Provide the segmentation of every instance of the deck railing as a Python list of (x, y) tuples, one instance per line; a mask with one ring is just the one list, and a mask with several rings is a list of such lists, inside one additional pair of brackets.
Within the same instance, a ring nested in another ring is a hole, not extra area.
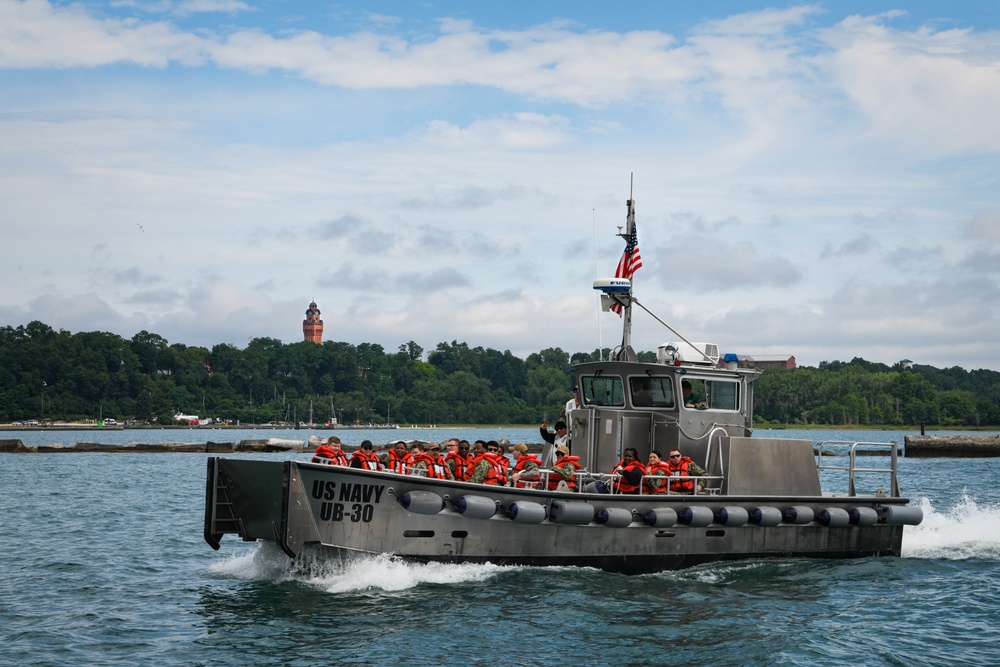
[[(853, 496), (857, 495), (857, 474), (888, 474), (890, 478), (890, 494), (895, 497), (900, 496), (897, 473), (898, 463), (898, 445), (895, 441), (891, 442), (837, 441), (832, 440), (820, 442), (816, 449), (817, 469), (820, 473), (824, 471), (838, 471), (847, 473), (848, 481), (848, 495)], [(859, 447), (863, 448), (861, 458), (866, 460), (873, 455), (887, 455), (891, 458), (889, 468), (858, 467)], [(848, 465), (826, 463), (824, 457), (832, 457), (841, 458), (848, 457)], [(879, 488), (876, 494), (885, 492)]]

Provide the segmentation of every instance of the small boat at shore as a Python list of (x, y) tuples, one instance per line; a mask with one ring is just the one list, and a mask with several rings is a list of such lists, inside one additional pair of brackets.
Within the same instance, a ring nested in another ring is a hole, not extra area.
[[(415, 561), (467, 562), (545, 566), (588, 566), (631, 575), (726, 560), (802, 557), (841, 558), (899, 556), (904, 527), (922, 522), (922, 512), (899, 493), (896, 443), (829, 443), (818, 448), (809, 440), (752, 437), (754, 369), (740, 368), (734, 355), (720, 355), (718, 345), (688, 341), (643, 306), (633, 294), (630, 276), (594, 281), (605, 310), (619, 311), (623, 319), (623, 341), (609, 360), (578, 364), (574, 369), (581, 400), (566, 416), (573, 452), (582, 467), (576, 474), (574, 489), (548, 483), (554, 446), (544, 447), (539, 488), (514, 488), (299, 461), (259, 461), (222, 457), (208, 458), (204, 537), (217, 550), (224, 535), (234, 534), (246, 541), (271, 540), (293, 559), (308, 549), (339, 555), (387, 553)], [(635, 449), (644, 462), (652, 452), (678, 450), (707, 474), (699, 477), (675, 475), (655, 493), (639, 485), (635, 493), (623, 493), (618, 470), (626, 449)], [(642, 308), (681, 340), (659, 346), (655, 362), (640, 362), (631, 345), (631, 319), (634, 306)], [(629, 198), (623, 261), (635, 251), (634, 201)], [(872, 464), (871, 454), (880, 448), (885, 464)], [(685, 399), (685, 389), (693, 390), (697, 400)]]

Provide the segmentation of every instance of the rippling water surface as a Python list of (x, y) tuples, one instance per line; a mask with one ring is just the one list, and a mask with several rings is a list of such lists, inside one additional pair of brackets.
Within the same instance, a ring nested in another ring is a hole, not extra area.
[[(487, 665), (1000, 665), (1000, 484), (1000, 459), (901, 459), (902, 490), (925, 509), (925, 523), (906, 530), (902, 559), (754, 561), (713, 565), (633, 578), (586, 569), (407, 564), (385, 557), (332, 562), (307, 556), (292, 562), (271, 544), (244, 543), (229, 535), (216, 553), (202, 540), (205, 454), (99, 454), (66, 455), (0, 455), (0, 514), (3, 518), (0, 567), (0, 663), (16, 665)], [(280, 460), (284, 455), (249, 455)]]

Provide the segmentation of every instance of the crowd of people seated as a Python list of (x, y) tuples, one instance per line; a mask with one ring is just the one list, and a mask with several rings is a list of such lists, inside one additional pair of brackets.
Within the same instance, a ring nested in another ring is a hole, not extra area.
[[(414, 442), (407, 448), (406, 442), (398, 441), (383, 453), (377, 454), (371, 441), (365, 439), (351, 457), (347, 456), (338, 437), (332, 436), (316, 450), (311, 462), (375, 470), (383, 470), (429, 478), (462, 481), (490, 485), (555, 490), (578, 490), (582, 467), (579, 456), (572, 456), (568, 447), (564, 445), (557, 447), (552, 468), (545, 471), (537, 455), (528, 453), (527, 445), (519, 442), (509, 448), (510, 457), (506, 456), (502, 445), (495, 441), (478, 440), (472, 443), (454, 437), (442, 444)], [(623, 458), (612, 470), (612, 492), (623, 494), (692, 494), (704, 491), (704, 483), (696, 478), (708, 476), (706, 471), (677, 449), (670, 449), (666, 458), (658, 451), (651, 452), (646, 464), (641, 463), (637, 449), (629, 448), (623, 451)]]

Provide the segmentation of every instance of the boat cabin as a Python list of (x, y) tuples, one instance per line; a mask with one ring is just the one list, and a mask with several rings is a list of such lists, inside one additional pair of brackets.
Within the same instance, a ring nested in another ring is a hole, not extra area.
[[(566, 418), (575, 454), (581, 456), (581, 463), (591, 471), (610, 471), (621, 459), (625, 448), (635, 448), (644, 463), (652, 450), (659, 450), (664, 456), (674, 447), (713, 475), (721, 474), (719, 468), (723, 442), (728, 443), (730, 437), (750, 437), (752, 430), (753, 383), (758, 373), (749, 369), (737, 369), (735, 362), (722, 369), (712, 361), (717, 355), (697, 361), (686, 360), (676, 352), (676, 346), (663, 346), (656, 363), (621, 360), (583, 363), (574, 368), (582, 407), (572, 411)], [(674, 354), (663, 354), (664, 348), (673, 348)]]

